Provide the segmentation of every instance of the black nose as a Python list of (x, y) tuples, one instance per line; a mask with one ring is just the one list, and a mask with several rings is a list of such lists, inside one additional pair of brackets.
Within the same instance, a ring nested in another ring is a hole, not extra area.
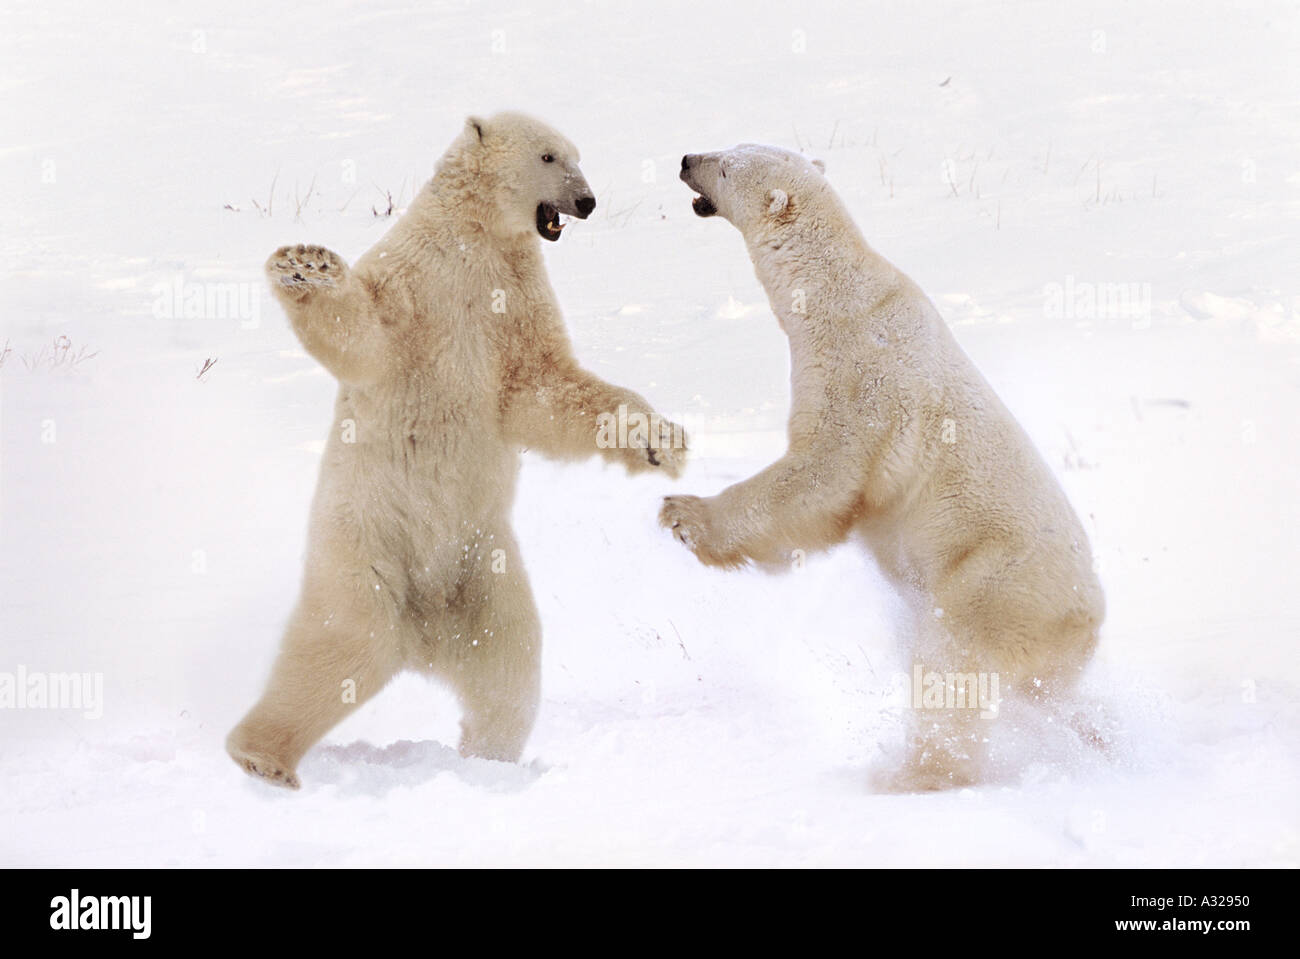
[(683, 171), (689, 168), (696, 156), (687, 154), (682, 157), (681, 167)]
[(589, 216), (596, 206), (596, 201), (594, 197), (590, 196), (580, 198), (576, 202), (576, 207), (579, 212), (580, 216), (585, 217)]

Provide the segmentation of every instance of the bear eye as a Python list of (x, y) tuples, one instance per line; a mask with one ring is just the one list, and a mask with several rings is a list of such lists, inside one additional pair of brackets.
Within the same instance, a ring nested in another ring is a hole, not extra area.
[(542, 161), (546, 163), (550, 163), (554, 162), (554, 156), (550, 153), (546, 153), (541, 156)]

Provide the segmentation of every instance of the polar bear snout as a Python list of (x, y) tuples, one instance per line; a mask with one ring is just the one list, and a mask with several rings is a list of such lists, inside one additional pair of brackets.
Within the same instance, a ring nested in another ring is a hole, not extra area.
[(700, 180), (708, 179), (703, 168), (708, 157), (698, 154), (687, 154), (683, 156), (679, 178), (689, 187), (698, 194), (692, 201), (692, 208), (698, 216), (709, 217), (718, 213), (717, 206)]
[(567, 177), (557, 199), (550, 201), (544, 200), (536, 207), (536, 225), (538, 233), (545, 239), (553, 241), (558, 239), (564, 226), (559, 217), (562, 214), (586, 220), (596, 207), (596, 200), (585, 180), (576, 170)]
[(559, 214), (563, 214), (585, 220), (596, 207), (595, 197), (585, 192), (582, 195), (566, 199), (557, 203), (543, 201), (537, 205), (535, 217), (537, 233), (545, 239), (552, 241), (558, 240), (564, 227)]

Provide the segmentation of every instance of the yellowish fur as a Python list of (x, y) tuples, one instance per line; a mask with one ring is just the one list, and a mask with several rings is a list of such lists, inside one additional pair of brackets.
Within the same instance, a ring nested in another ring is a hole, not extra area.
[[(660, 520), (706, 564), (725, 567), (788, 561), (793, 550), (815, 550), (858, 536), (915, 609), (914, 662), (929, 671), (997, 673), (1001, 691), (1048, 697), (1069, 688), (1094, 651), (1105, 605), (1085, 532), (1059, 484), (1013, 417), (956, 342), (925, 293), (868, 245), (817, 166), (789, 151), (747, 145), (727, 151), (685, 158), (682, 178), (740, 230), (792, 350), (792, 398), (786, 455), (763, 471), (710, 497), (672, 496), (665, 500)], [(905, 768), (885, 777), (896, 789), (937, 788), (976, 780), (987, 732), (974, 710), (918, 711)]]
[(539, 693), (540, 624), (509, 521), (521, 446), (565, 460), (601, 455), (634, 471), (680, 472), (686, 451), (663, 441), (673, 424), (640, 448), (601, 448), (597, 441), (599, 414), (654, 413), (638, 394), (604, 382), (578, 367), (545, 271), (535, 219), (540, 201), (565, 209), (590, 192), (577, 167), (578, 151), (553, 129), (517, 113), (485, 120), (471, 118), (407, 213), (350, 270), (339, 256), (319, 247), (284, 247), (266, 265), (271, 285), (305, 348), (341, 381), (312, 509), (303, 587), (264, 695), (228, 737), (228, 752), (247, 772), (296, 788), (298, 760), (321, 736), (404, 669), (420, 670), (450, 683), (463, 706), (461, 753), (503, 760), (517, 760), (534, 721)]

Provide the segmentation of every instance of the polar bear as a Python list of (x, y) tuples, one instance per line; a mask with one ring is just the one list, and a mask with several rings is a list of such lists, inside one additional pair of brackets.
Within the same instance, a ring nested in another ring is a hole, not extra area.
[(1020, 689), (1034, 698), (1052, 697), (1068, 688), (1093, 653), (1105, 608), (1087, 537), (1057, 480), (1016, 421), (958, 345), (934, 306), (912, 281), (869, 247), (815, 161), (773, 146), (742, 145), (727, 151), (684, 156), (680, 177), (697, 195), (692, 203), (698, 216), (720, 215), (739, 229), (792, 350), (792, 398), (786, 455), (763, 471), (710, 497), (669, 496), (659, 520), (705, 564), (723, 567), (788, 561), (792, 551), (824, 548), (856, 535), (915, 610), (914, 674), (925, 676), (926, 694), (915, 710), (906, 760), (880, 777), (897, 790), (939, 788), (977, 781), (988, 736), (978, 720), (996, 714), (997, 703), (972, 702), (991, 674), (996, 695)]
[[(600, 454), (632, 471), (657, 471), (676, 477), (684, 464), (685, 438), (680, 428), (656, 415), (639, 394), (603, 382), (577, 365), (544, 265), (539, 239), (558, 240), (564, 228), (561, 214), (586, 218), (596, 206), (573, 144), (547, 125), (516, 112), (470, 118), (406, 213), (352, 268), (322, 246), (283, 246), (267, 262), (268, 281), (305, 348), (340, 381), (334, 415), (311, 511), (306, 566), (300, 594), (264, 695), (227, 738), (227, 751), (247, 772), (278, 785), (297, 788), (296, 764), (309, 747), (404, 668), (425, 672), (450, 684), (463, 708), (461, 754), (510, 761), (519, 758), (538, 705), (541, 638), (538, 617), (509, 521), (521, 446), (568, 460)], [(620, 444), (600, 441), (601, 426), (616, 414), (643, 425)]]

